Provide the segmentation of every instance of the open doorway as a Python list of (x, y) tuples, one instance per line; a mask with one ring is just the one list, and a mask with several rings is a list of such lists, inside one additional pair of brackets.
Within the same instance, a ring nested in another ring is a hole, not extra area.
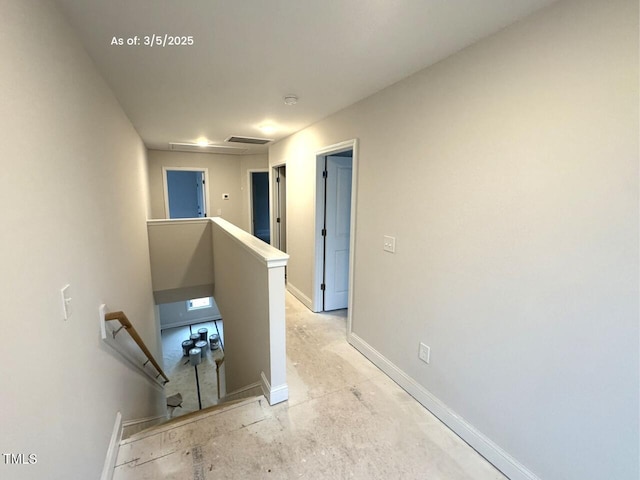
[(165, 217), (173, 219), (176, 218), (191, 218), (206, 217), (209, 210), (209, 205), (207, 192), (208, 178), (208, 169), (204, 168), (174, 167), (163, 167), (163, 181), (165, 204)]
[(316, 154), (317, 179), (316, 188), (316, 261), (314, 301), (314, 311), (329, 311), (348, 308), (351, 304), (351, 290), (353, 275), (354, 233), (355, 221), (355, 175), (357, 158), (356, 141), (352, 140), (323, 149)]
[(258, 238), (267, 243), (271, 243), (271, 232), (269, 218), (269, 177), (268, 170), (249, 170), (250, 212), (251, 233)]

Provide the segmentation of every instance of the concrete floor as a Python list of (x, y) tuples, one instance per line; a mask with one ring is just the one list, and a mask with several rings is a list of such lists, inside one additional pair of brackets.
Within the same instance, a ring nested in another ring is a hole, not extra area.
[[(199, 328), (207, 328), (209, 334), (218, 333), (221, 337), (221, 346), (224, 342), (222, 320), (191, 325), (191, 331), (189, 326), (177, 327), (165, 329), (161, 332), (164, 370), (170, 379), (165, 388), (166, 397), (177, 393), (181, 393), (183, 400), (182, 408), (177, 408), (172, 412), (174, 417), (197, 411), (199, 407), (196, 383), (195, 368), (189, 364), (188, 357), (183, 357), (182, 341), (187, 340), (191, 332), (196, 333)], [(198, 368), (198, 377), (200, 384), (201, 401), (203, 408), (209, 407), (218, 403), (216, 370), (215, 359), (223, 356), (222, 348), (214, 352), (208, 351)]]
[(377, 479), (482, 480), (506, 478), (345, 341), (346, 320), (344, 311), (333, 314), (313, 314), (287, 293), (287, 342), (289, 401), (272, 407), (262, 398), (249, 399), (208, 414), (198, 420), (186, 420), (167, 426), (144, 438), (134, 437), (121, 444), (114, 480), (147, 479), (213, 480), (217, 479)]

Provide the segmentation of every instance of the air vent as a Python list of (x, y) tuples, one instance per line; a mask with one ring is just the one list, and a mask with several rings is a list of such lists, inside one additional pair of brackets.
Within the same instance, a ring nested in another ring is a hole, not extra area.
[(239, 155), (245, 154), (248, 150), (247, 148), (211, 144), (203, 146), (193, 143), (183, 143), (169, 142), (169, 149), (173, 151), (191, 152), (200, 153), (232, 154)]
[(225, 140), (226, 142), (250, 144), (263, 145), (273, 141), (273, 139), (268, 139), (251, 137), (231, 136)]

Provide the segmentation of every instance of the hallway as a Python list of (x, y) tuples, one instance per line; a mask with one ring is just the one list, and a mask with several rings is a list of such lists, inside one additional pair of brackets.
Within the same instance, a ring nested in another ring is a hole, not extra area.
[(126, 443), (120, 449), (114, 479), (255, 479), (259, 478), (362, 479), (497, 480), (506, 478), (345, 341), (346, 311), (323, 314), (313, 314), (291, 295), (286, 293), (288, 382), (290, 391), (289, 401), (270, 408), (264, 399), (248, 400), (221, 413), (196, 422), (182, 424), (151, 437)]

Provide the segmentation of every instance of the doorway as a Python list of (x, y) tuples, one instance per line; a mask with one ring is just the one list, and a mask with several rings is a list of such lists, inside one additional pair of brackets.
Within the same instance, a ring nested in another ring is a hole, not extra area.
[(163, 167), (163, 181), (165, 204), (165, 217), (173, 219), (176, 218), (191, 218), (206, 217), (209, 210), (207, 190), (208, 178), (208, 170), (204, 168), (172, 167)]
[(316, 259), (314, 301), (314, 311), (328, 311), (349, 308), (351, 304), (353, 277), (355, 210), (355, 176), (357, 161), (356, 141), (352, 140), (323, 149), (316, 154), (317, 179), (316, 184)]
[(270, 245), (271, 239), (270, 225), (269, 218), (269, 178), (268, 171), (257, 171), (253, 170), (249, 171), (250, 179), (250, 211), (251, 233), (258, 238)]

